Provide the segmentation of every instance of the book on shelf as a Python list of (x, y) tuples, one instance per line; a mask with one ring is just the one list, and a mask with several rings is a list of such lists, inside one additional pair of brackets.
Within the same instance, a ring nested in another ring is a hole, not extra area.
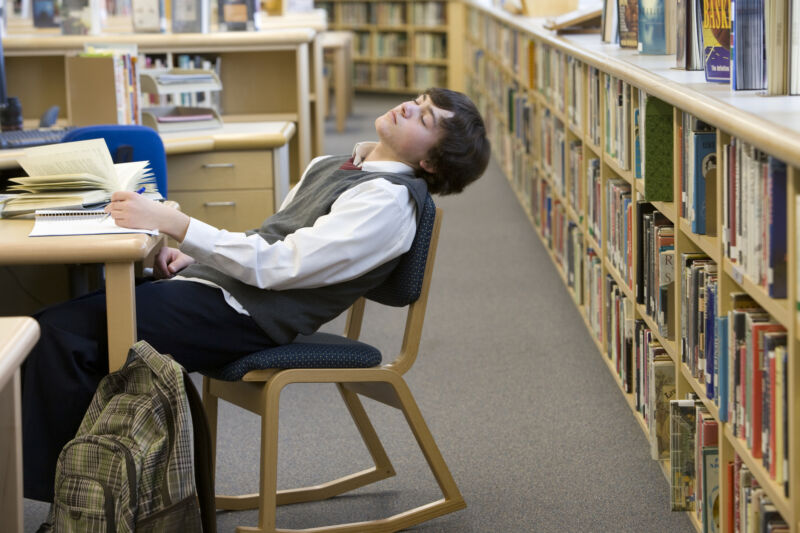
[(719, 451), (718, 446), (702, 448), (701, 470), (702, 472), (702, 517), (703, 530), (708, 533), (718, 533), (720, 530), (720, 474)]
[(716, 391), (714, 400), (719, 409), (719, 422), (728, 422), (729, 383), (728, 378), (729, 355), (728, 348), (728, 315), (716, 316), (716, 333), (715, 337), (718, 343), (716, 350), (717, 359), (718, 363), (715, 365), (716, 373), (715, 377), (716, 383)]
[(603, 42), (610, 43), (614, 42), (618, 37), (618, 16), (616, 0), (603, 0), (602, 8), (601, 27), (601, 38)]
[(676, 68), (687, 70), (703, 70), (702, 26), (703, 0), (677, 0), (676, 9)]
[(669, 0), (639, 0), (638, 19), (638, 49), (640, 53), (654, 55), (667, 55), (676, 54), (676, 2)]
[(766, 60), (764, 22), (764, 5), (762, 0), (731, 0), (731, 85), (734, 90), (753, 90), (766, 88)]
[(617, 0), (618, 4), (619, 30), (619, 43), (622, 48), (638, 48), (638, 9), (639, 5), (638, 0)]
[[(706, 498), (718, 498), (718, 485), (713, 495), (706, 492), (718, 484), (718, 459), (714, 458), (711, 460), (717, 460), (717, 465), (704, 465), (704, 456), (709, 450), (713, 450), (714, 455), (718, 455), (717, 447), (719, 442), (719, 424), (713, 418), (708, 410), (700, 401), (696, 403), (695, 453), (695, 462), (697, 466), (695, 482), (696, 486), (696, 497), (695, 514), (700, 523), (708, 525), (707, 506), (710, 502), (712, 510), (714, 504)], [(710, 480), (705, 477), (708, 472), (707, 466), (715, 469)], [(711, 485), (705, 485), (710, 481)], [(718, 515), (716, 524), (718, 527)]]
[(12, 191), (22, 191), (4, 203), (2, 215), (6, 217), (32, 213), (38, 209), (65, 209), (90, 207), (108, 202), (113, 192), (124, 190), (133, 191), (144, 187), (146, 191), (154, 192), (154, 178), (146, 161), (113, 164), (106, 142), (102, 139), (79, 141), (40, 146), (26, 149), (18, 159), (19, 164), (28, 176), (9, 179), (15, 184), (8, 187)]
[(32, 0), (33, 4), (33, 24), (35, 28), (58, 28), (61, 23), (61, 16), (62, 2), (59, 0)]
[(547, 19), (544, 25), (546, 29), (552, 30), (558, 33), (593, 33), (598, 32), (601, 26), (602, 12), (603, 8), (598, 4), (589, 6)]
[(781, 95), (788, 94), (788, 88), (789, 76), (788, 72), (789, 38), (789, 0), (764, 0), (765, 23), (766, 75), (766, 86), (768, 95)]
[(646, 352), (648, 364), (648, 379), (649, 389), (648, 410), (650, 417), (648, 421), (651, 449), (651, 457), (656, 460), (667, 461), (670, 455), (670, 401), (674, 399), (676, 391), (675, 386), (675, 365), (669, 355), (663, 347), (656, 343), (650, 345)]
[(767, 271), (767, 288), (771, 298), (786, 298), (788, 293), (788, 248), (787, 225), (788, 225), (786, 196), (787, 192), (787, 164), (772, 156), (768, 156), (767, 181), (766, 185), (767, 193), (767, 238), (766, 243)]
[(131, 0), (131, 5), (133, 28), (135, 32), (149, 32), (162, 33), (166, 32), (167, 26), (167, 20), (164, 0)]
[(688, 156), (689, 168), (688, 176), (690, 180), (688, 188), (691, 194), (689, 205), (689, 219), (693, 233), (701, 235), (707, 234), (709, 221), (713, 222), (716, 218), (716, 200), (714, 194), (716, 183), (717, 158), (716, 153), (716, 132), (704, 132), (698, 131), (691, 133), (691, 150)]
[(210, 9), (209, 2), (205, 0), (172, 0), (172, 33), (208, 33), (210, 25)]
[(647, 201), (654, 201), (673, 202), (673, 110), (671, 105), (648, 94), (645, 99), (643, 151), (645, 197)]
[(705, 79), (709, 82), (729, 83), (731, 78), (731, 4), (729, 0), (703, 0), (703, 27), (702, 36)]
[(257, 31), (260, 27), (260, 19), (259, 6), (260, 2), (256, 0), (218, 0), (218, 29), (221, 31)]
[(694, 511), (696, 498), (695, 493), (695, 455), (696, 417), (695, 400), (691, 399), (670, 400), (670, 482), (671, 486), (670, 497), (671, 511)]

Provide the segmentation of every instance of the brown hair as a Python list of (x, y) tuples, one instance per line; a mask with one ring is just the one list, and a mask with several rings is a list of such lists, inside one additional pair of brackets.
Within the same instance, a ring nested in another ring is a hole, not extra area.
[(490, 157), (490, 143), (486, 136), (486, 129), (482, 118), (474, 103), (464, 94), (444, 88), (429, 88), (425, 92), (436, 107), (453, 112), (453, 116), (441, 121), (440, 125), (444, 132), (441, 139), (429, 152), (427, 158), (435, 171), (430, 173), (421, 168), (417, 172), (418, 176), (426, 180), (430, 193), (444, 195), (458, 193), (484, 173)]

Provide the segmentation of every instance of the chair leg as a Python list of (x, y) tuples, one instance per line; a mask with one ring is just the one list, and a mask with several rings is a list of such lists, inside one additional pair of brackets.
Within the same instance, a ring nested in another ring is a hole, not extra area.
[(444, 495), (446, 500), (459, 500), (463, 503), (463, 498), (435, 441), (422, 415), (416, 402), (407, 385), (402, 379), (398, 378), (395, 382), (391, 383), (401, 403), (403, 413), (437, 481)]
[(368, 485), (395, 475), (395, 471), (367, 414), (357, 394), (347, 390), (340, 384), (336, 385), (359, 432), (374, 462), (374, 467), (315, 486), (280, 490), (277, 495), (277, 505), (283, 505), (324, 500), (356, 489)]

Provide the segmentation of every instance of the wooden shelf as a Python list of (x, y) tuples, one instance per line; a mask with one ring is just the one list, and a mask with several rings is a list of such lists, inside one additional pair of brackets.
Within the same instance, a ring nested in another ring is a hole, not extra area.
[[(372, 54), (356, 56), (353, 61), (369, 69), (369, 78), (363, 82), (354, 84), (354, 89), (361, 91), (386, 92), (406, 94), (416, 92), (431, 86), (441, 86), (463, 91), (463, 71), (459, 68), (454, 70), (451, 58), (463, 56), (462, 48), (467, 40), (462, 24), (440, 23), (434, 18), (418, 22), (414, 20), (414, 0), (399, 0), (390, 4), (405, 4), (401, 18), (380, 18), (383, 22), (376, 22), (374, 9), (391, 3), (383, 0), (326, 0), (316, 2), (318, 6), (324, 4), (329, 7), (332, 28), (342, 31), (350, 31), (368, 35), (370, 52), (374, 52), (378, 37), (382, 35), (396, 34), (404, 37), (405, 54), (389, 57), (377, 57)], [(427, 34), (443, 41), (444, 56), (435, 58), (420, 57), (415, 53), (416, 37)], [(404, 85), (387, 87), (381, 83), (379, 71), (380, 65), (402, 64), (407, 67)], [(462, 15), (462, 3), (455, 0), (434, 0), (444, 6), (443, 21), (452, 21), (460, 19)], [(344, 7), (363, 4), (368, 15), (367, 21), (353, 22)], [(388, 19), (399, 23), (386, 23)]]
[[(542, 169), (539, 138), (545, 113), (563, 123), (567, 141), (580, 138), (583, 147), (580, 180), (585, 185), (587, 162), (593, 158), (601, 159), (603, 180), (617, 176), (630, 183), (638, 198), (644, 198), (644, 180), (635, 178), (635, 169), (623, 169), (614, 158), (605, 153), (605, 99), (602, 93), (595, 109), (601, 119), (598, 143), (590, 138), (590, 126), (597, 123), (590, 114), (590, 70), (597, 69), (601, 79), (607, 74), (629, 85), (634, 99), (638, 88), (666, 102), (679, 113), (689, 114), (711, 124), (726, 143), (732, 136), (788, 163), (787, 198), (800, 194), (800, 97), (762, 97), (755, 91), (732, 91), (724, 85), (705, 83), (703, 73), (674, 70), (674, 56), (645, 56), (613, 44), (601, 43), (597, 35), (557, 35), (543, 29), (537, 21), (512, 15), (474, 0), (463, 0), (466, 5), (464, 63), (470, 67), (470, 89), (490, 118), (495, 158), (510, 178), (516, 176), (513, 186), (525, 191), (530, 185), (519, 182), (521, 171), (516, 164)], [(720, 231), (715, 235), (693, 234), (690, 222), (679, 214), (679, 201), (651, 203), (675, 225), (675, 255), (695, 250), (702, 251), (720, 266), (718, 313), (728, 312), (731, 291), (744, 290), (789, 331), (789, 369), (786, 376), (789, 399), (789, 480), (793, 488), (791, 499), (784, 496), (782, 487), (771, 481), (760, 460), (754, 459), (744, 443), (730, 435), (730, 425), (720, 422), (721, 459), (732, 460), (732, 450), (742, 457), (790, 526), (791, 533), (800, 533), (800, 425), (797, 421), (800, 390), (800, 319), (794, 299), (800, 280), (795, 280), (800, 249), (795, 243), (797, 222), (792, 200), (787, 203), (789, 299), (770, 298), (768, 291), (742, 274), (741, 268), (724, 257)], [(706, 397), (706, 384), (692, 376), (688, 367), (681, 362), (680, 343), (663, 337), (642, 304), (635, 304), (635, 315), (641, 318), (675, 363), (676, 383), (681, 395), (694, 392), (717, 421), (723, 407)], [(605, 250), (590, 233), (585, 190), (583, 199), (584, 213), (574, 209), (554, 185), (560, 179), (542, 171), (537, 176), (550, 184), (549, 198), (562, 201), (569, 219), (581, 225), (585, 246), (597, 252), (606, 273), (617, 283), (626, 297), (634, 300), (637, 290), (629, 287)], [(532, 109), (530, 126), (536, 145), (534, 154), (520, 162), (512, 147), (520, 148), (506, 124), (508, 87), (524, 93)], [(571, 93), (568, 56), (584, 64), (581, 90), (574, 91), (582, 100), (582, 128), (575, 127), (558, 102), (569, 102)], [(622, 384), (601, 340), (594, 335), (589, 318), (605, 314), (604, 295), (597, 301), (578, 308), (601, 356), (622, 390)], [(708, 220), (709, 229), (722, 229), (722, 172), (716, 172), (714, 220)], [(670, 312), (680, 318), (683, 304), (677, 290), (681, 282), (681, 272), (675, 272), (676, 293), (670, 301)], [(599, 193), (604, 229), (608, 221), (606, 190)], [(678, 156), (674, 157), (673, 192), (678, 195)], [(695, 529), (703, 531), (696, 513), (688, 513)], [(532, 201), (517, 190), (522, 205)], [(727, 530), (727, 517), (723, 517), (721, 527)], [(670, 467), (662, 465), (668, 480)], [(639, 423), (646, 429), (643, 419), (635, 414)], [(632, 405), (632, 396), (625, 394), (626, 401)], [(721, 486), (720, 494), (727, 494), (727, 487)], [(633, 113), (621, 120), (632, 121)], [(525, 207), (532, 221), (531, 209)]]

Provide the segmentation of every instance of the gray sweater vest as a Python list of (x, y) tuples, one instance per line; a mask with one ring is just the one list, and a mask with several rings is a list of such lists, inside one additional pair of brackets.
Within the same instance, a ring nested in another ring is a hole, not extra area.
[[(180, 275), (208, 280), (227, 290), (248, 312), (255, 321), (277, 345), (291, 343), (297, 335), (313, 333), (323, 324), (339, 315), (360, 297), (384, 281), (399, 261), (399, 257), (383, 264), (355, 279), (317, 288), (278, 290), (262, 289), (246, 284), (207, 265), (195, 264), (183, 270)], [(410, 176), (388, 173), (342, 170), (338, 167), (348, 159), (344, 157), (329, 157), (315, 165), (307, 174), (290, 205), (267, 219), (259, 229), (249, 231), (248, 234), (257, 233), (269, 243), (280, 241), (301, 228), (312, 226), (319, 217), (329, 213), (332, 204), (344, 192), (355, 185), (378, 178), (383, 178), (393, 183), (406, 186), (417, 205), (417, 223), (420, 218), (428, 189), (424, 180)]]

